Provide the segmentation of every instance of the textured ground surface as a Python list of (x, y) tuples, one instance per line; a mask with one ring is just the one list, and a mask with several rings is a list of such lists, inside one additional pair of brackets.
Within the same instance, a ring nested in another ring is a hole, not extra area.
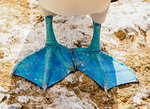
[[(33, 109), (103, 109), (149, 109), (150, 105), (150, 0), (121, 0), (118, 2), (111, 4), (108, 15), (105, 22), (102, 26), (101, 41), (101, 49), (105, 52), (119, 60), (124, 63), (128, 66), (135, 72), (139, 79), (140, 83), (135, 83), (123, 85), (116, 87), (112, 88), (107, 94), (92, 80), (81, 72), (76, 72), (71, 74), (66, 78), (62, 81), (50, 88), (45, 92), (37, 86), (26, 80), (19, 77), (12, 77), (12, 69), (17, 62), (22, 59), (26, 56), (43, 47), (45, 42), (45, 27), (44, 20), (39, 11), (38, 6), (38, 2), (35, 0), (0, 0), (0, 70), (0, 109), (14, 108)], [(57, 39), (60, 43), (70, 48), (83, 47), (87, 47), (89, 44), (92, 37), (93, 32), (92, 21), (90, 17), (86, 16), (67, 17), (59, 16), (54, 17), (54, 28)]]

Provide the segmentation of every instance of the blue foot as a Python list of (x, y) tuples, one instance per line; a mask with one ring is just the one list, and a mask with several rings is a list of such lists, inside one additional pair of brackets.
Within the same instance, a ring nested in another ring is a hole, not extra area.
[(90, 51), (86, 48), (76, 48), (78, 49), (74, 49), (73, 57), (74, 59), (74, 63), (76, 67), (77, 65), (77, 70), (79, 70), (83, 72), (88, 76), (91, 78), (100, 85), (103, 89), (108, 90), (113, 87), (118, 85), (133, 82), (138, 82), (138, 80), (136, 76), (132, 70), (124, 64), (118, 61), (112, 57), (106, 54), (99, 50), (100, 51), (94, 51), (92, 52)]
[(18, 64), (14, 69), (14, 75), (20, 76), (31, 81), (36, 84), (40, 86), (40, 87), (45, 89), (50, 86), (60, 81), (64, 78), (71, 72), (73, 68), (72, 59), (72, 55), (70, 51), (70, 50), (65, 47), (61, 45), (57, 45), (59, 46), (47, 46), (34, 53), (27, 57)]
[(88, 48), (80, 48), (74, 49), (73, 57), (74, 63), (78, 70), (82, 71), (96, 82), (106, 91), (115, 86), (122, 84), (133, 82), (138, 82), (138, 80), (136, 76), (132, 70), (122, 63), (118, 61), (112, 57), (108, 55), (103, 53), (100, 49), (99, 40), (100, 42), (100, 33), (101, 25), (96, 23), (93, 23), (94, 27), (93, 38)]
[(48, 16), (45, 18), (46, 22), (47, 38), (45, 47), (27, 57), (18, 64), (14, 69), (14, 75), (20, 76), (27, 79), (40, 86), (40, 87), (45, 89), (50, 86), (60, 81), (64, 78), (72, 71), (74, 67), (72, 61), (72, 55), (71, 51), (67, 48), (57, 43), (53, 30), (52, 25), (52, 16)]

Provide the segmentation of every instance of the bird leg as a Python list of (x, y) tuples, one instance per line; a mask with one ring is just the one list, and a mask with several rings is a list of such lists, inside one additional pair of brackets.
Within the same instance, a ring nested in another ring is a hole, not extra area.
[(113, 87), (118, 85), (127, 83), (132, 82), (138, 82), (138, 80), (136, 76), (132, 70), (122, 63), (110, 56), (104, 53), (100, 50), (100, 33), (101, 25), (97, 23), (93, 23), (94, 27), (93, 38), (88, 48), (78, 48), (74, 49), (73, 56), (74, 63), (76, 67), (76, 69), (81, 71), (91, 78), (96, 82), (106, 91)]

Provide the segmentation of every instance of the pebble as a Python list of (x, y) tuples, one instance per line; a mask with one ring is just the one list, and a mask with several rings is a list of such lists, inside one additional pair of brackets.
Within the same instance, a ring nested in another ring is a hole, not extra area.
[(18, 99), (19, 102), (23, 103), (27, 103), (29, 100), (30, 99), (26, 96), (19, 96)]
[(9, 105), (9, 108), (7, 109), (21, 109), (22, 107), (20, 103), (17, 103)]
[(0, 93), (7, 93), (9, 91), (7, 90), (6, 90), (2, 87), (0, 85)]
[(13, 90), (12, 89), (11, 93), (17, 93), (21, 91), (21, 89), (19, 88), (17, 88)]
[(6, 103), (2, 102), (1, 104), (0, 102), (0, 109), (8, 109), (8, 105)]
[(33, 96), (29, 97), (32, 101), (38, 101), (36, 102), (43, 101), (43, 98), (41, 97), (31, 97)]

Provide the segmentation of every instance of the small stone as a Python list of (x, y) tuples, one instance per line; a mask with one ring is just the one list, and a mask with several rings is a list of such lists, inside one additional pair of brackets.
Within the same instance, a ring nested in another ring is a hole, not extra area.
[(107, 102), (109, 101), (109, 98), (105, 97), (102, 97), (103, 100)]
[(9, 91), (7, 90), (6, 90), (2, 87), (0, 85), (0, 93), (7, 93)]
[(33, 96), (29, 97), (32, 101), (37, 101), (38, 102), (43, 101), (43, 98), (41, 97), (31, 97)]
[(0, 102), (0, 109), (8, 109), (8, 105), (6, 103), (2, 102), (1, 104)]
[(20, 103), (14, 103), (16, 104), (11, 104), (8, 109), (21, 109), (22, 107)]
[(19, 96), (18, 99), (19, 102), (23, 103), (27, 103), (29, 100), (30, 99), (26, 96)]
[[(7, 94), (5, 95), (8, 100), (10, 98), (10, 94)], [(4, 97), (4, 99), (5, 99), (5, 98)]]
[(19, 88), (17, 88), (13, 90), (12, 89), (11, 93), (17, 93), (21, 91), (21, 89)]

